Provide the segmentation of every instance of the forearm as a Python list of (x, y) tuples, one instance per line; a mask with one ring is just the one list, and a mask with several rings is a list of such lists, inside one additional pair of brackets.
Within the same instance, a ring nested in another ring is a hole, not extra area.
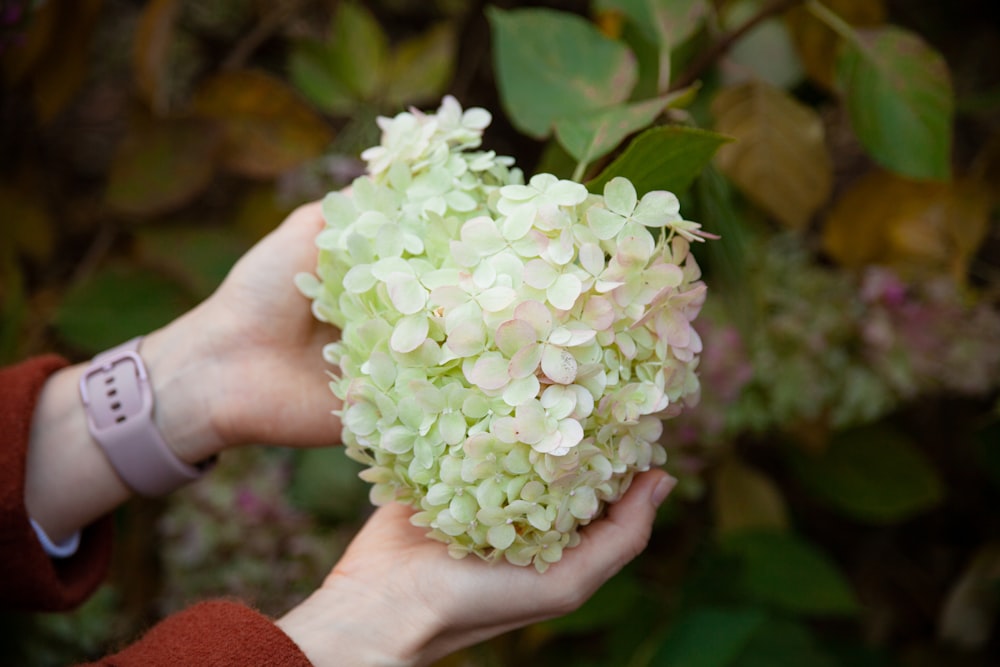
[[(78, 386), (88, 364), (84, 363), (63, 369), (52, 376), (44, 386), (33, 418), (27, 461), (25, 488), (25, 505), (29, 514), (55, 542), (59, 542), (113, 509), (129, 497), (131, 492), (88, 429), (87, 418)], [(182, 319), (146, 337), (139, 351), (146, 364), (154, 396), (154, 421), (169, 448), (182, 462), (195, 463), (218, 452), (224, 445), (213, 429), (205, 393), (212, 383), (210, 366), (192, 343), (181, 351), (189, 321)]]

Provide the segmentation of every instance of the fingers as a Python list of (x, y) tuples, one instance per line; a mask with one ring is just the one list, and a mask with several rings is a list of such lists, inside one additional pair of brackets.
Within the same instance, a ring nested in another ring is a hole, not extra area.
[(629, 489), (620, 501), (610, 506), (606, 516), (583, 529), (581, 544), (567, 553), (565, 558), (572, 558), (575, 552), (588, 559), (588, 568), (602, 577), (602, 582), (612, 576), (645, 549), (649, 539), (657, 509), (676, 484), (676, 480), (659, 468), (636, 475)]

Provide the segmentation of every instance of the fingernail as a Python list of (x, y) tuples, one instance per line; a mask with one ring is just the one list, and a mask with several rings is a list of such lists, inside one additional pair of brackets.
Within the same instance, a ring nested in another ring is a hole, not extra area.
[(655, 507), (659, 507), (676, 485), (678, 480), (669, 474), (661, 480), (654, 489), (651, 495), (651, 500)]

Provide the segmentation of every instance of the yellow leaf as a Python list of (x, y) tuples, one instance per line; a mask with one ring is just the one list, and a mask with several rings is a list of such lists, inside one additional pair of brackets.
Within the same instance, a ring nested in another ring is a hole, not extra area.
[(712, 500), (717, 533), (724, 535), (748, 529), (786, 529), (788, 525), (787, 509), (779, 489), (771, 479), (743, 463), (734, 455), (730, 455), (716, 469), (712, 486), (713, 492)]
[[(809, 78), (829, 90), (834, 89), (834, 65), (840, 38), (826, 25), (805, 8), (800, 6), (792, 9), (786, 15), (794, 44), (800, 56), (804, 68)], [(869, 27), (884, 24), (886, 17), (885, 0), (823, 0), (823, 4), (850, 24), (859, 27)]]
[(150, 0), (142, 12), (133, 40), (132, 59), (133, 71), (139, 95), (157, 115), (166, 112), (167, 99), (164, 79), (168, 62), (168, 52), (173, 38), (175, 21), (178, 10), (178, 0)]
[(272, 76), (257, 70), (225, 71), (206, 82), (195, 95), (195, 111), (201, 116), (216, 121), (223, 133), (223, 165), (231, 171), (254, 178), (272, 178), (309, 159), (319, 156), (333, 138), (332, 130), (287, 84)]
[(761, 82), (753, 82), (720, 90), (711, 104), (717, 131), (735, 137), (737, 141), (721, 147), (717, 155), (719, 168), (755, 203), (788, 228), (803, 229), (829, 196), (832, 184), (832, 166), (824, 141), (824, 128), (821, 118), (814, 110), (798, 102), (782, 90)]
[(987, 188), (970, 181), (947, 183), (910, 180), (887, 171), (875, 170), (862, 177), (836, 202), (824, 224), (823, 235), (824, 250), (835, 260), (843, 265), (856, 268), (871, 264), (887, 265), (907, 276), (915, 276), (947, 273), (960, 282), (965, 281), (970, 262), (985, 238), (988, 228), (991, 198)]

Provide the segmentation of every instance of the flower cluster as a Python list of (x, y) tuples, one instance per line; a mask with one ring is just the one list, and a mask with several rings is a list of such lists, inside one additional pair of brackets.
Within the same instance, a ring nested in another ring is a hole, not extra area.
[(327, 225), (317, 238), (320, 254), (317, 273), (296, 278), (318, 318), (342, 328), (341, 340), (325, 348), (325, 358), (341, 370), (330, 386), (343, 403), (344, 440), (349, 456), (369, 466), (361, 476), (374, 485), (370, 495), (376, 504), (402, 500), (417, 510), (411, 521), (448, 544), (452, 556), (478, 555), (544, 570), (579, 539), (576, 531), (622, 495), (636, 472), (664, 463), (661, 420), (698, 396), (697, 364), (702, 342), (691, 324), (706, 297), (698, 266), (689, 252), (689, 242), (704, 237), (697, 224), (682, 219), (675, 195), (657, 190), (640, 197), (628, 179), (612, 178), (600, 197), (578, 183), (539, 173), (526, 183), (512, 160), (478, 148), (491, 116), (483, 109), (462, 110), (454, 98), (446, 98), (436, 113), (412, 111), (380, 120), (382, 144), (364, 152), (369, 174), (354, 180), (349, 192), (330, 193), (322, 203)]

